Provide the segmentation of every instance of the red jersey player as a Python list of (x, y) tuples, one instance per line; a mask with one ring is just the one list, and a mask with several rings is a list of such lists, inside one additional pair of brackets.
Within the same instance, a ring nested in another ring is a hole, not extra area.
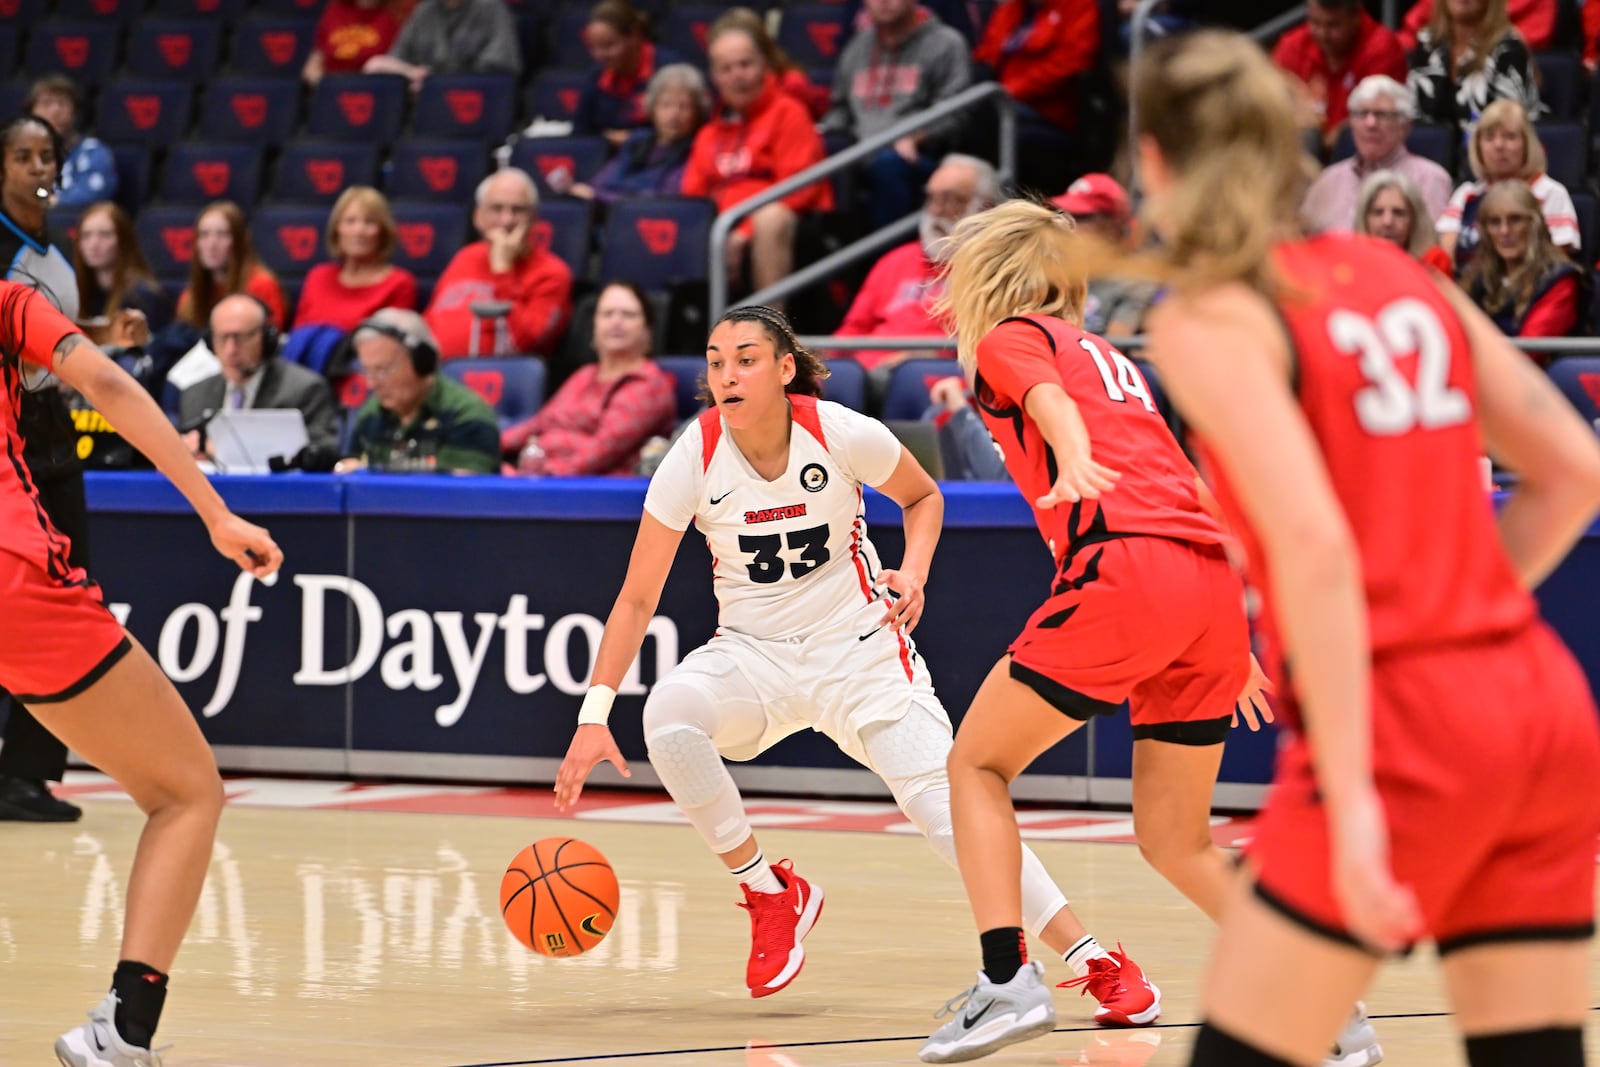
[(56, 1055), (67, 1067), (125, 1067), (158, 1062), (149, 1048), (166, 993), (167, 976), (202, 888), (224, 796), (212, 753), (178, 693), (153, 659), (125, 632), (104, 606), (98, 586), (68, 560), (69, 543), (44, 514), (25, 463), (17, 416), (27, 365), (47, 370), (80, 392), (176, 485), (204, 520), (216, 549), (262, 579), (276, 572), (283, 556), (266, 531), (233, 516), (192, 460), (184, 444), (143, 388), (92, 345), (40, 292), (13, 282), (0, 280), (0, 437), (9, 460), (0, 467), (0, 682), (67, 746), (121, 783), (148, 818), (130, 874), (121, 954), (109, 992), (85, 1023), (56, 1041)]
[[(1205, 1017), (1192, 1062), (1203, 1067), (1310, 1064), (1388, 952), (1434, 940), (1471, 1067), (1577, 1067), (1584, 1059), (1599, 817), (1600, 725), (1582, 671), (1540, 619), (1528, 590), (1555, 567), (1600, 508), (1600, 445), (1549, 382), (1454, 288), (1388, 245), (1348, 236), (1297, 237), (1296, 214), (1304, 183), (1299, 134), (1276, 71), (1248, 39), (1206, 32), (1154, 46), (1134, 76), (1144, 124), (1139, 143), (1149, 217), (1167, 249), (1154, 263), (1172, 291), (1151, 322), (1151, 350), (1214, 471), (1219, 497), (1245, 539), (1251, 576), (1264, 595), (1263, 629), (1291, 723), (1275, 777), (1206, 982)], [(1485, 449), (1521, 476), (1496, 520), (1478, 473)]]
[(1198, 477), (1157, 411), (1137, 366), (1101, 339), (1079, 330), (1086, 284), (1053, 280), (1049, 267), (1063, 263), (1074, 239), (1071, 219), (1047, 206), (1017, 199), (962, 222), (954, 234), (945, 297), (956, 322), (959, 354), (987, 423), (1057, 565), (1051, 592), (985, 680), (960, 726), (948, 764), (959, 864), (980, 932), (984, 967), (962, 1010), (928, 1040), (919, 1054), (928, 1063), (970, 1059), (1054, 1028), (1052, 1002), (1023, 946), (1016, 879), (1021, 846), (1007, 785), (1038, 755), (1096, 716), (1113, 714), (1128, 700), (1135, 739), (1133, 802), (1136, 833), (1149, 862), (1209, 915), (1218, 918), (1229, 880), (1228, 862), (1209, 836), (1210, 799), (1235, 703), (1255, 691), (1241, 582), (1226, 558), (1224, 529), (1206, 510)]

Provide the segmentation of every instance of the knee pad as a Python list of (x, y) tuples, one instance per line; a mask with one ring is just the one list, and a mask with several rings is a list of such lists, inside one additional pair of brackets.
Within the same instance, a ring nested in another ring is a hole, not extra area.
[(1473, 1067), (1518, 1067), (1536, 1063), (1542, 1067), (1580, 1067), (1585, 1062), (1581, 1028), (1550, 1027), (1537, 1030), (1465, 1038), (1467, 1061)]
[(710, 737), (696, 726), (679, 725), (667, 727), (646, 736), (647, 751), (652, 766), (675, 801), (682, 807), (699, 807), (711, 802), (731, 780), (722, 759)]
[(921, 793), (901, 803), (902, 811), (924, 837), (932, 850), (951, 867), (958, 867), (949, 802), (949, 792), (948, 787)]

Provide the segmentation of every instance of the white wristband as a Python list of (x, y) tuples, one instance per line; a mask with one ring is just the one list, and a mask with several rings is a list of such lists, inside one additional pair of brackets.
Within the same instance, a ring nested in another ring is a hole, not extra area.
[(610, 712), (616, 696), (616, 690), (606, 685), (592, 685), (587, 691), (580, 709), (577, 721), (579, 725), (592, 724), (606, 726), (608, 721)]

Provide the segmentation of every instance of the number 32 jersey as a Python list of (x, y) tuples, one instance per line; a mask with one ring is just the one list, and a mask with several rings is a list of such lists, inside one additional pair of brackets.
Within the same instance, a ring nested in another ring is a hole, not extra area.
[[(713, 557), (714, 589), (719, 603), (719, 629), (765, 640), (795, 638), (858, 621), (865, 608), (882, 598), (872, 584), (883, 567), (866, 533), (862, 485), (881, 485), (895, 472), (902, 446), (885, 425), (836, 403), (791, 395), (792, 421), (788, 468), (773, 482), (760, 477), (739, 451), (716, 408), (705, 412), (680, 436), (651, 480), (644, 506), (650, 515), (672, 530), (684, 531), (692, 520), (702, 532)], [(881, 611), (875, 609), (864, 617), (875, 620)]]

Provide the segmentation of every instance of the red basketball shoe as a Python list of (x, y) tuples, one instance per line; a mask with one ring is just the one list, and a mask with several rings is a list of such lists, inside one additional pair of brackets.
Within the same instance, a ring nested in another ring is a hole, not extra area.
[(1160, 1016), (1160, 990), (1146, 978), (1140, 967), (1123, 952), (1119, 942), (1117, 950), (1110, 953), (1111, 959), (1102, 957), (1088, 960), (1089, 972), (1084, 976), (1059, 983), (1058, 988), (1078, 988), (1094, 996), (1099, 1003), (1094, 1019), (1102, 1025), (1127, 1027), (1149, 1025)]
[(738, 906), (750, 911), (752, 926), (752, 946), (747, 966), (747, 983), (752, 997), (764, 997), (780, 991), (797, 976), (804, 963), (803, 940), (813, 927), (824, 903), (823, 891), (794, 872), (792, 861), (785, 859), (771, 867), (785, 889), (778, 893), (760, 893), (743, 886), (746, 901)]

